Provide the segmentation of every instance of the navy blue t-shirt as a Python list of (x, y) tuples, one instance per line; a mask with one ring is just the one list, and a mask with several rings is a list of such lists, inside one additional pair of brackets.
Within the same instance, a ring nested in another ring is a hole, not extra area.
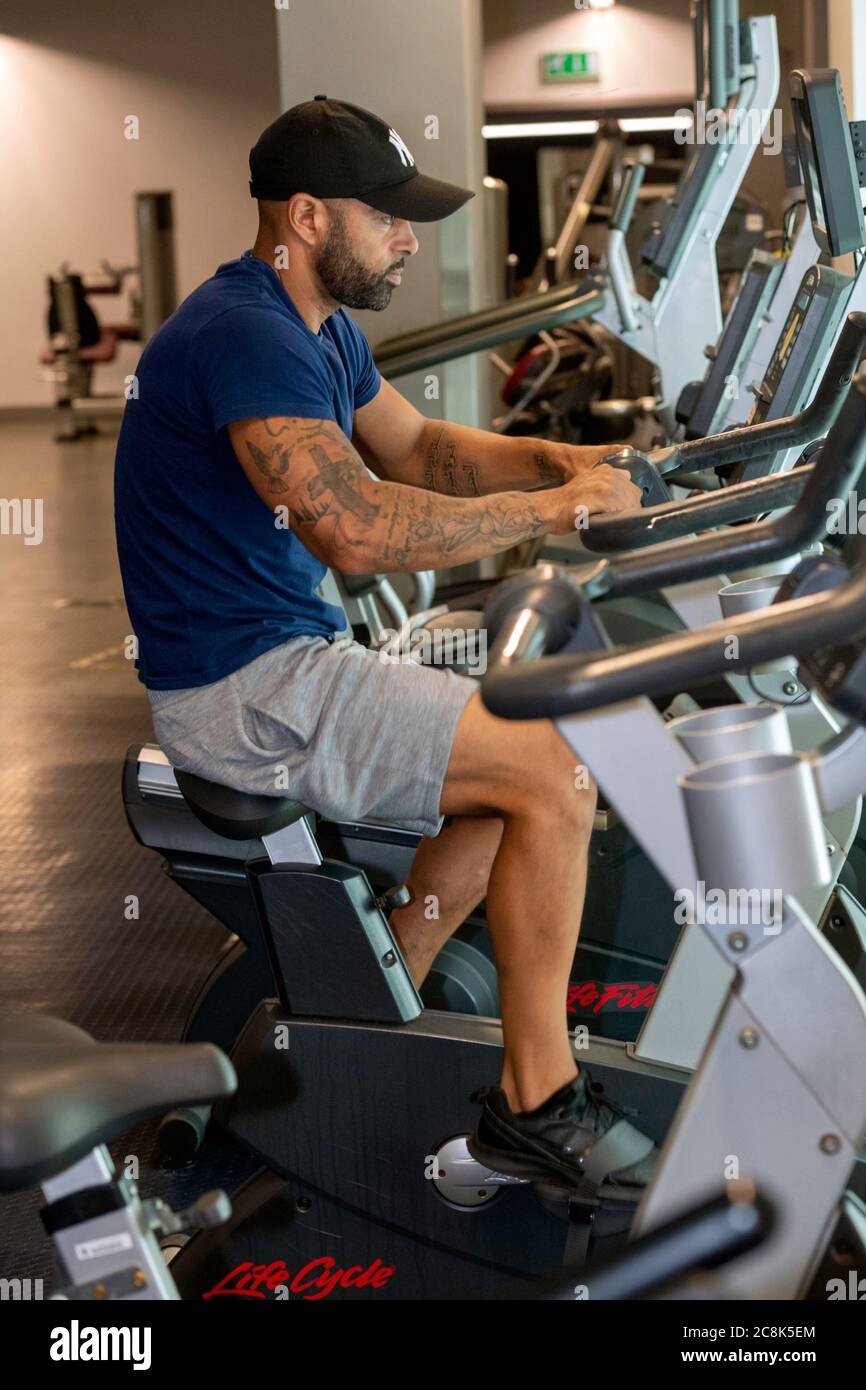
[(180, 689), (213, 683), (295, 635), (331, 635), (345, 628), (344, 614), (314, 593), (327, 571), (287, 526), (276, 525), (274, 512), (256, 495), (234, 452), (225, 426), (236, 419), (282, 415), (333, 420), (351, 438), (353, 413), (376, 396), (381, 381), (363, 332), (341, 308), (315, 334), (307, 327), (272, 267), (246, 250), (240, 258), (225, 263), (181, 304), (147, 344), (137, 369), (138, 397), (126, 403), (115, 460), (115, 509), (117, 544), (126, 601), (139, 648), (139, 678), (152, 690)]

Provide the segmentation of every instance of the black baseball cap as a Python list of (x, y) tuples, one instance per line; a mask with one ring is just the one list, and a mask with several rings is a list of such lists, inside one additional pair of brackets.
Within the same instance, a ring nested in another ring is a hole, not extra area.
[(287, 110), (263, 132), (250, 152), (250, 191), (252, 198), (282, 201), (301, 191), (320, 198), (354, 198), (395, 217), (431, 223), (449, 216), (474, 196), (473, 191), (420, 174), (405, 141), (384, 120), (358, 106), (320, 96)]

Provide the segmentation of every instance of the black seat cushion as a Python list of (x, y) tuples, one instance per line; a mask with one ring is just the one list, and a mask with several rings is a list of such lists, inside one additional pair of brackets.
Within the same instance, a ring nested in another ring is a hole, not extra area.
[(292, 797), (254, 795), (229, 788), (184, 771), (175, 769), (175, 778), (184, 798), (197, 818), (208, 828), (226, 838), (239, 841), (258, 838), (273, 833), (311, 813), (310, 809)]
[(62, 1020), (38, 1015), (13, 1015), (0, 1022), (0, 1190), (13, 1191), (34, 1185), (70, 1166), (97, 1145), (139, 1121), (183, 1104), (203, 1104), (231, 1094), (237, 1085), (233, 1067), (223, 1053), (211, 1044), (98, 1043), (82, 1030)]

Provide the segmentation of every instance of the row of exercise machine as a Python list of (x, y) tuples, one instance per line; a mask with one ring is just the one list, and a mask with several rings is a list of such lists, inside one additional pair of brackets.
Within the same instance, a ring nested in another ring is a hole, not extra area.
[[(601, 838), (622, 829), (633, 888), (606, 917), (600, 890), (574, 964), (575, 1001), (589, 974), (644, 989), (640, 1034), (595, 1032), (577, 1056), (663, 1149), (657, 1174), (638, 1208), (606, 1198), (602, 1171), (566, 1193), (487, 1170), (467, 1148), (477, 1113), (469, 1095), (496, 1075), (501, 1046), (495, 979), (482, 915), (449, 943), (419, 997), (389, 927), (416, 840), (402, 828), (325, 822), (291, 799), (251, 797), (174, 770), (155, 745), (130, 748), (124, 771), (124, 805), (135, 836), (164, 857), (169, 874), (231, 933), (176, 1048), (98, 1044), (60, 1020), (10, 1019), (0, 1033), (0, 1094), (10, 1122), (0, 1181), (7, 1191), (40, 1182), (69, 1297), (199, 1297), (244, 1261), (302, 1267), (322, 1256), (323, 1230), (369, 1275), (370, 1297), (569, 1297), (580, 1261), (595, 1297), (645, 1296), (713, 1266), (712, 1296), (764, 1298), (825, 1297), (866, 1270), (866, 1185), (861, 1154), (866, 1112), (856, 1061), (866, 1044), (865, 921), (845, 859), (858, 830), (866, 767), (863, 631), (866, 626), (866, 545), (856, 530), (841, 549), (825, 544), (834, 504), (866, 487), (866, 383), (857, 370), (866, 342), (860, 269), (865, 236), (858, 166), (859, 130), (849, 125), (836, 72), (796, 71), (790, 81), (809, 216), (768, 282), (756, 252), (702, 383), (691, 390), (663, 450), (615, 455), (643, 489), (642, 511), (593, 522), (573, 547), (556, 540), (522, 573), (406, 612), (402, 637), (423, 627), (483, 628), (491, 646), (481, 697), (500, 718), (551, 718), (603, 792)], [(231, 1198), (213, 1193), (177, 1218), (114, 1175), (104, 1141), (135, 1120), (184, 1104), (163, 1131), (176, 1153), (193, 1152), (213, 1101), (218, 1125), (261, 1160), (263, 1169)], [(732, 160), (706, 158), (702, 147), (691, 170), (696, 202), (667, 228), (682, 244), (660, 273), (658, 314), (643, 309), (614, 244), (609, 277), (580, 292), (618, 331), (658, 348), (666, 401), (673, 402), (695, 369), (682, 345), (675, 375), (657, 339), (683, 265), (700, 274), (690, 240), (738, 189), (721, 183)], [(772, 85), (775, 35), (770, 19), (741, 23), (736, 92), (750, 110)], [(754, 407), (745, 422), (709, 410), (724, 365), (755, 363), (773, 324)], [(524, 314), (513, 315), (409, 351), (460, 355), (472, 334), (528, 331)], [(153, 1234), (181, 1225), (198, 1228), (168, 1270)], [(710, 892), (723, 905), (676, 920), (673, 897)], [(743, 902), (783, 892), (772, 919), (743, 918)], [(853, 252), (856, 273), (846, 278), (817, 260)], [(614, 220), (626, 224), (638, 174), (631, 176)], [(346, 594), (346, 612), (382, 590), (373, 576), (366, 594)], [(571, 1022), (604, 1021), (589, 1003)], [(698, 405), (716, 432), (698, 437)], [(104, 1238), (104, 1257), (80, 1258)], [(335, 1296), (363, 1296), (351, 1282)]]

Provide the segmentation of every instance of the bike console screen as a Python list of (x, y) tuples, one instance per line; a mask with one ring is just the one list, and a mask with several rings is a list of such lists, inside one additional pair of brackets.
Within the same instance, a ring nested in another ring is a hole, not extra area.
[(835, 258), (864, 247), (864, 220), (859, 178), (850, 128), (838, 71), (834, 69), (804, 69), (791, 72), (790, 87), (797, 146), (815, 239), (820, 248)]

